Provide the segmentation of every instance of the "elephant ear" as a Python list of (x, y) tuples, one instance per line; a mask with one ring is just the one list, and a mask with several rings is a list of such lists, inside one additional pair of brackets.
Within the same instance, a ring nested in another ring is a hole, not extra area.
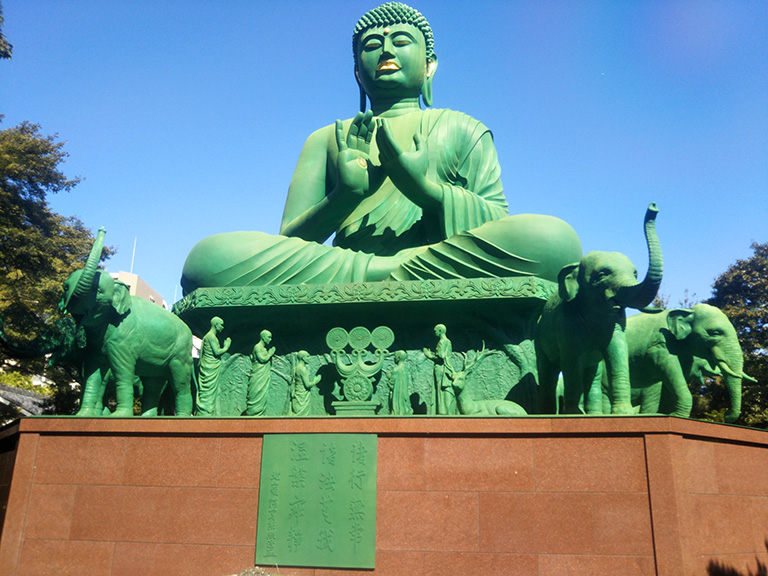
[(681, 340), (686, 338), (692, 331), (692, 324), (694, 315), (692, 310), (684, 309), (675, 309), (669, 311), (667, 318), (667, 327), (677, 340)]
[(121, 282), (116, 281), (112, 298), (112, 305), (113, 307), (119, 315), (124, 315), (130, 310), (131, 302), (130, 292), (128, 286)]
[(579, 264), (578, 262), (564, 266), (558, 274), (558, 285), (560, 298), (564, 301), (571, 301), (576, 297), (579, 287), (578, 280)]

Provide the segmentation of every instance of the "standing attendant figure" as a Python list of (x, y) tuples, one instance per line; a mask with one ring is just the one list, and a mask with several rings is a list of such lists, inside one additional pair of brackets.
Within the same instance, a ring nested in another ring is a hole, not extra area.
[(212, 317), (211, 322), (211, 327), (208, 333), (203, 337), (200, 356), (199, 382), (197, 396), (196, 416), (213, 416), (218, 389), (218, 383), (221, 367), (221, 357), (230, 349), (231, 341), (229, 337), (225, 339), (223, 346), (220, 346), (218, 336), (224, 328), (224, 321), (219, 317)]
[(310, 399), (310, 389), (315, 386), (320, 382), (321, 378), (318, 374), (314, 379), (310, 379), (309, 372), (306, 364), (310, 354), (303, 350), (298, 352), (297, 361), (293, 374), (291, 385), (290, 415), (299, 416), (309, 416), (311, 412)]
[(269, 387), (271, 380), (271, 371), (272, 359), (276, 350), (274, 346), (269, 347), (272, 341), (272, 334), (267, 330), (262, 330), (260, 334), (260, 341), (255, 345), (251, 355), (252, 367), (248, 383), (246, 407), (245, 415), (250, 416), (263, 415), (266, 409)]
[(454, 371), (451, 364), (452, 346), (451, 341), (447, 338), (445, 325), (439, 323), (434, 329), (438, 342), (434, 352), (424, 347), (423, 352), (434, 364), (435, 396), (436, 412), (440, 415), (454, 415), (458, 414), (455, 394), (453, 389), (451, 377)]
[(391, 372), (390, 377), (391, 384), (390, 409), (392, 415), (404, 416), (413, 414), (413, 409), (410, 401), (409, 390), (409, 377), (406, 362), (406, 352), (401, 350), (397, 350), (394, 355), (395, 365)]

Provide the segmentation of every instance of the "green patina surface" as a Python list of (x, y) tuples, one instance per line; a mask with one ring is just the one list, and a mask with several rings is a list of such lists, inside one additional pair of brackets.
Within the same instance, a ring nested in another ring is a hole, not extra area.
[(344, 434), (288, 434), (264, 436), (263, 446), (255, 564), (264, 565), (303, 566), (366, 569), (375, 567), (377, 440), (376, 435)]
[[(722, 342), (728, 320), (704, 345), (688, 350), (705, 315), (689, 327), (682, 318), (696, 316), (693, 311), (672, 314), (673, 327), (681, 329), (666, 356), (658, 356), (659, 328), (652, 332), (653, 359), (644, 347), (633, 348), (639, 323), (626, 321), (626, 308), (646, 309), (662, 280), (663, 260), (655, 223), (658, 208), (651, 203), (643, 221), (649, 258), (645, 279), (638, 281), (636, 265), (621, 253), (596, 251), (583, 255), (577, 233), (561, 219), (535, 214), (510, 215), (492, 134), (481, 122), (454, 110), (432, 108), (432, 82), (437, 69), (434, 35), (424, 16), (406, 5), (389, 2), (364, 14), (353, 30), (353, 51), (361, 113), (325, 126), (308, 136), (290, 184), (279, 235), (237, 231), (204, 238), (189, 253), (182, 276), (185, 297), (173, 307), (179, 320), (134, 301), (128, 313), (127, 291), (96, 270), (103, 232), (85, 269), (68, 279), (62, 304), (89, 333), (83, 370), (87, 378), (80, 416), (101, 414), (107, 382), (117, 384), (117, 416), (131, 413), (134, 383), (143, 385), (142, 413), (207, 416), (444, 415), (507, 415), (570, 413), (628, 414), (639, 388), (654, 389), (642, 411), (657, 410), (669, 403), (675, 416), (691, 413), (687, 377), (706, 371), (727, 378), (732, 401), (728, 419), (735, 420), (740, 410), (742, 371), (741, 348)], [(190, 331), (203, 340), (193, 380)], [(667, 402), (658, 389), (675, 391)], [(166, 399), (157, 400), (167, 380)], [(376, 343), (375, 332), (388, 336)]]

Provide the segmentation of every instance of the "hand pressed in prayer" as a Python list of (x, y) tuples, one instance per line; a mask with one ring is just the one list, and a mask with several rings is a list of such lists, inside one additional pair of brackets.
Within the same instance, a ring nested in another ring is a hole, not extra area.
[(379, 156), (382, 167), (396, 187), (413, 202), (423, 208), (438, 207), (442, 202), (442, 191), (441, 187), (428, 179), (427, 174), (429, 160), (427, 146), (420, 133), (414, 135), (414, 149), (407, 152), (403, 151), (393, 136), (388, 123), (385, 119), (379, 119), (376, 140), (379, 150)]

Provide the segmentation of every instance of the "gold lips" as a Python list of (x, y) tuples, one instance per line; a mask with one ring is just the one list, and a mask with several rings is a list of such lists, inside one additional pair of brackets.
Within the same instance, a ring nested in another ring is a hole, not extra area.
[(395, 71), (400, 69), (400, 66), (394, 61), (389, 60), (379, 63), (376, 69), (377, 72), (384, 71)]

